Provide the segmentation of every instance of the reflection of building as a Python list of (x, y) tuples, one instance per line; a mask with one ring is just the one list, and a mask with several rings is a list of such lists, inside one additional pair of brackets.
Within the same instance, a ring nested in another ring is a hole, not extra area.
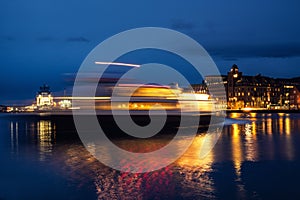
[(41, 120), (37, 122), (37, 136), (39, 141), (40, 153), (40, 160), (43, 161), (46, 159), (47, 155), (51, 155), (53, 148), (53, 144), (55, 143), (56, 137), (55, 129), (53, 128), (50, 120)]
[[(225, 77), (223, 74), (221, 81), (219, 76), (206, 76), (205, 81), (208, 86), (217, 84), (223, 83), (226, 89), (227, 99), (227, 107), (230, 109), (253, 108), (284, 109), (289, 109), (292, 104), (291, 101), (295, 102), (294, 97), (290, 96), (294, 87), (300, 84), (299, 78), (286, 79), (272, 78), (263, 76), (259, 74), (255, 76), (246, 76), (241, 72), (239, 70), (238, 66), (234, 64), (231, 69)], [(209, 91), (210, 93), (214, 93), (214, 91)]]
[(45, 85), (41, 86), (37, 96), (36, 95), (36, 100), (37, 108), (42, 110), (44, 109), (48, 109), (52, 108), (54, 104), (53, 100), (53, 96), (52, 96), (50, 91), (50, 87), (44, 84)]

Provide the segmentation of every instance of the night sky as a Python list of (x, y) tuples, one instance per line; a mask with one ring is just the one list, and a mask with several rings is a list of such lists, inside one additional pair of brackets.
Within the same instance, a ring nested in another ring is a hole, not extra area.
[[(170, 28), (184, 33), (198, 41), (210, 54), (223, 74), (227, 73), (233, 64), (237, 64), (243, 73), (249, 75), (261, 74), (274, 77), (291, 77), (300, 76), (300, 2), (296, 0), (285, 1), (269, 0), (264, 1), (256, 0), (250, 1), (196, 0), (192, 1), (156, 0), (147, 1), (129, 0), (122, 0), (118, 1), (112, 0), (22, 0), (1, 0), (0, 5), (0, 50), (1, 68), (0, 91), (0, 104), (8, 104), (33, 101), (35, 94), (41, 84), (46, 83), (51, 86), (52, 90), (58, 92), (69, 86), (66, 82), (66, 74), (75, 74), (83, 60), (92, 49), (102, 41), (115, 34), (129, 29), (149, 26)], [(132, 57), (131, 63), (137, 63), (144, 62), (143, 57)]]

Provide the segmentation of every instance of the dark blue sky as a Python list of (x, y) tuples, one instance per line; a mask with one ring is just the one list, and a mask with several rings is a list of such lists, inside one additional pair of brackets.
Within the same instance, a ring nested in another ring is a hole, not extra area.
[[(0, 3), (0, 50), (1, 68), (0, 91), (0, 103), (14, 102), (11, 100), (33, 100), (35, 93), (41, 84), (47, 83), (51, 86), (53, 91), (62, 91), (66, 84), (64, 78), (64, 73), (75, 73), (86, 56), (98, 43), (115, 34), (128, 29), (149, 26), (171, 28), (186, 34), (195, 39), (206, 48), (213, 58), (222, 73), (226, 73), (235, 62), (246, 75), (261, 73), (268, 76), (279, 77), (287, 77), (300, 76), (300, 14), (299, 10), (300, 4), (299, 0), (281, 1), (271, 0), (261, 1), (257, 0), (249, 1), (198, 0), (190, 1), (159, 0), (143, 1), (133, 0), (127, 1), (101, 0), (2, 0)], [(141, 61), (137, 58), (133, 63)]]

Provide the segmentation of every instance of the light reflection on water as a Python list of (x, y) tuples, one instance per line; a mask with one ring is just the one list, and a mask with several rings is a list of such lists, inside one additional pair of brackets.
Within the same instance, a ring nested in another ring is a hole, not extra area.
[[(26, 123), (22, 123), (24, 129), (21, 134), (25, 134), (25, 136), (29, 138), (32, 141), (37, 141), (37, 145), (39, 149), (40, 157), (40, 161), (44, 161), (48, 154), (49, 154), (50, 157), (51, 155), (56, 138), (56, 133), (55, 126), (53, 126), (51, 121), (49, 120), (41, 120), (37, 122)], [(19, 128), (19, 122), (17, 121), (11, 121), (10, 124), (10, 134), (11, 152), (17, 154), (19, 151), (19, 131), (18, 126)], [(28, 130), (28, 126), (30, 127)], [(21, 136), (24, 137), (24, 135)]]
[(52, 155), (53, 147), (54, 144), (56, 139), (56, 134), (55, 127), (52, 127), (52, 124), (50, 120), (41, 120), (37, 122), (37, 136), (39, 144), (40, 155), (40, 159), (41, 161), (45, 161), (47, 157), (49, 157)]
[[(300, 152), (296, 142), (300, 142), (298, 134), (300, 125), (300, 116), (293, 114), (271, 114), (252, 114), (245, 117), (236, 113), (231, 115), (236, 121), (226, 125), (216, 146), (205, 157), (201, 157), (201, 148), (209, 148), (213, 144), (208, 137), (204, 144), (205, 133), (199, 134), (185, 154), (174, 163), (166, 168), (153, 172), (138, 174), (119, 172), (103, 165), (87, 152), (78, 139), (73, 130), (65, 130), (62, 122), (58, 125), (56, 121), (48, 119), (33, 121), (10, 121), (7, 139), (10, 145), (10, 151), (13, 157), (22, 157), (30, 154), (35, 163), (42, 162), (47, 163), (47, 167), (58, 171), (59, 175), (76, 187), (74, 189), (87, 187), (89, 192), (93, 193), (100, 199), (134, 199), (178, 198), (210, 199), (226, 197), (243, 199), (247, 197), (258, 198), (265, 197), (263, 192), (259, 192), (260, 183), (256, 183), (258, 188), (253, 189), (251, 182), (244, 178), (247, 174), (247, 166), (249, 162), (253, 164), (269, 161), (297, 161)], [(130, 141), (120, 140), (116, 142), (121, 146), (140, 151), (159, 148), (165, 142), (152, 139), (138, 146), (133, 146)], [(66, 132), (74, 132), (66, 138), (61, 138)], [(90, 148), (97, 152), (97, 146), (90, 144)], [(27, 152), (19, 151), (26, 146)], [(223, 188), (229, 188), (225, 193)], [(177, 145), (180, 149), (180, 140)]]

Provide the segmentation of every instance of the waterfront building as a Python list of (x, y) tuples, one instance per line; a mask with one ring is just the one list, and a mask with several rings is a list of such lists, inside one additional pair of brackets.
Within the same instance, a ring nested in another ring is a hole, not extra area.
[(65, 99), (64, 99), (60, 101), (59, 100), (58, 104), (60, 107), (60, 109), (68, 109), (72, 107), (72, 105), (71, 100)]
[(300, 109), (300, 86), (295, 86), (295, 88), (294, 86), (290, 95), (290, 99), (291, 109), (298, 109), (296, 110)]
[[(205, 77), (205, 83), (208, 89), (208, 92), (214, 94), (212, 97), (226, 104), (228, 109), (241, 109), (246, 108), (269, 109), (290, 109), (298, 107), (297, 99), (295, 95), (298, 95), (300, 84), (300, 78), (283, 79), (266, 77), (259, 74), (252, 76), (246, 76), (241, 72), (236, 64), (234, 64), (229, 72), (225, 75), (220, 76), (212, 75)], [(226, 92), (226, 99), (220, 99), (221, 95), (218, 95), (218, 91), (215, 91), (218, 87), (209, 87), (215, 85), (220, 85), (220, 83), (224, 85)], [(193, 86), (195, 91), (199, 88)], [(214, 91), (209, 91), (210, 88)]]
[(204, 81), (200, 84), (191, 84), (191, 86), (193, 89), (195, 93), (206, 94), (207, 94), (207, 90), (208, 92), (207, 86)]
[(36, 97), (36, 105), (38, 110), (44, 110), (51, 109), (54, 105), (53, 97), (50, 90), (50, 87), (44, 84), (45, 85), (41, 86), (39, 91)]
[(0, 105), (0, 112), (4, 112), (8, 109), (7, 108), (6, 106)]
[(207, 87), (206, 86), (207, 90), (206, 93), (209, 93), (212, 99), (213, 99), (217, 101), (217, 105), (221, 107), (218, 109), (225, 109), (227, 108), (227, 104), (228, 82), (227, 76), (221, 75), (223, 76), (213, 75), (209, 75), (211, 76), (206, 76), (205, 79), (204, 83), (205, 83)]

